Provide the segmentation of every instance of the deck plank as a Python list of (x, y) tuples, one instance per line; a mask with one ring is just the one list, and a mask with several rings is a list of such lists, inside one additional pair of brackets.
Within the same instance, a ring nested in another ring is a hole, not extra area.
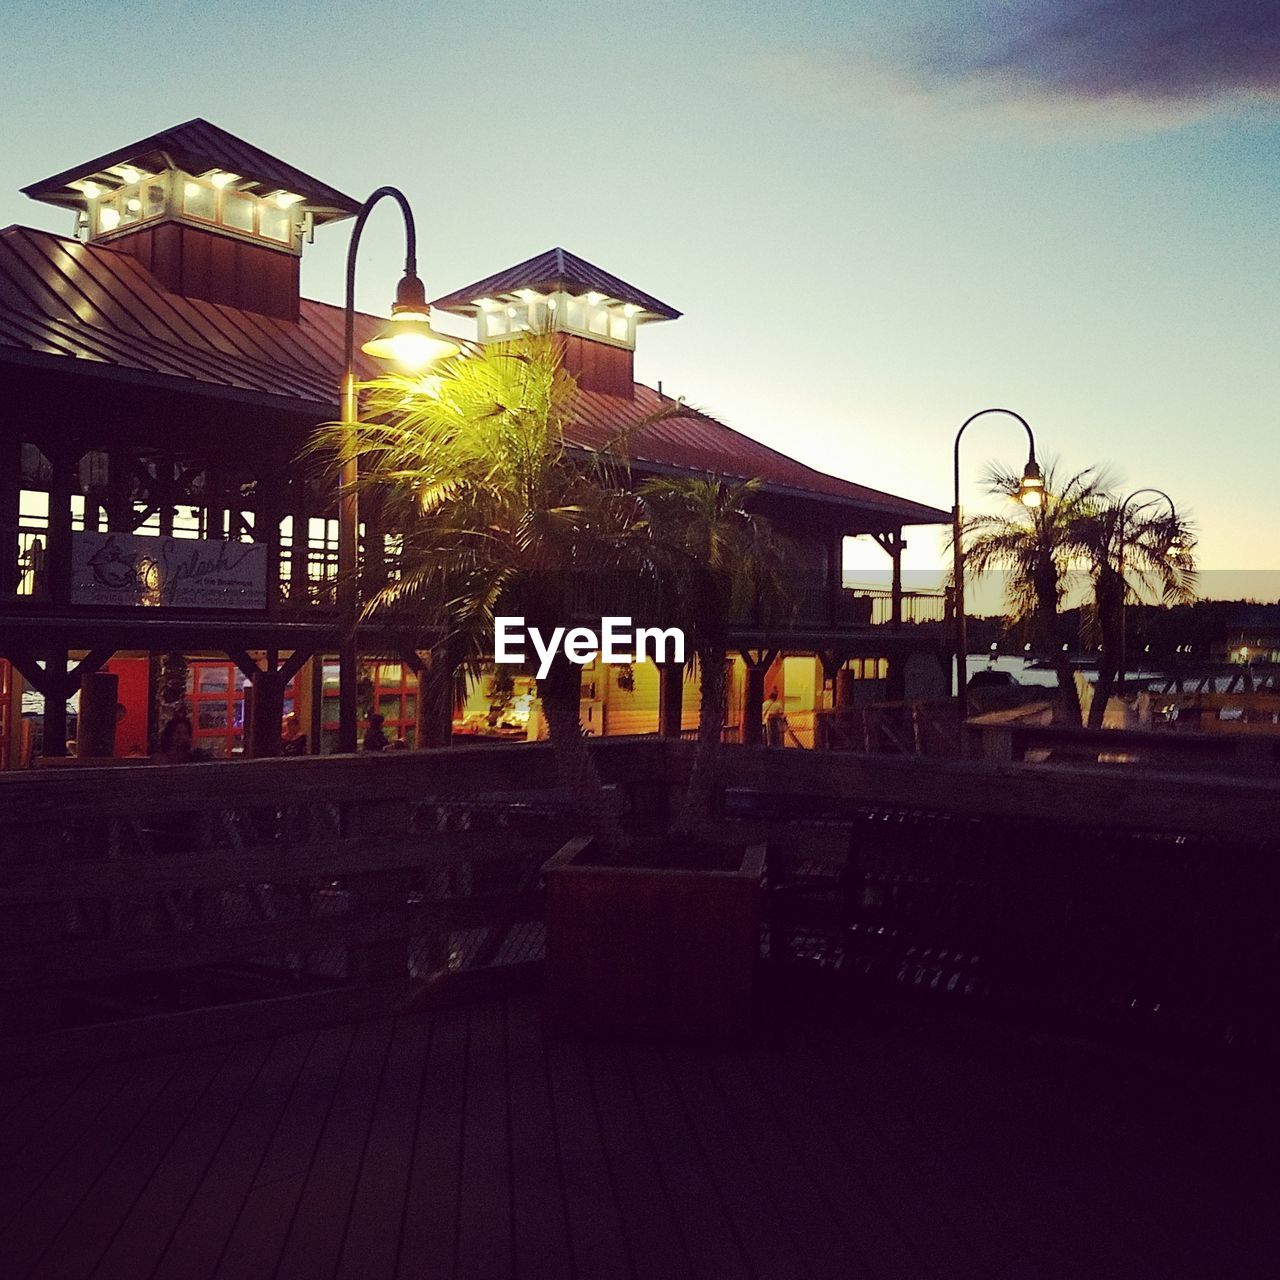
[(508, 1109), (505, 1010), (501, 1004), (490, 1002), (471, 1009), (460, 1189), (457, 1272), (460, 1277), (509, 1276), (514, 1273), (512, 1236), (511, 1173)]
[(431, 1016), (420, 1014), (398, 1018), (377, 1095), (363, 1166), (353, 1194), (349, 1221), (337, 1270), (338, 1280), (361, 1280), (394, 1275), (405, 1211), (405, 1201), (414, 1146), (415, 1124), (432, 1033)]
[[(11, 1129), (26, 1135), (0, 1182), (13, 1213), (0, 1262), (5, 1280), (207, 1280), (216, 1274), (259, 1278), (617, 1280), (801, 1280), (1079, 1280), (1083, 1276), (1184, 1280), (1271, 1275), (1280, 1244), (1277, 1112), (1269, 1081), (947, 1020), (925, 1010), (844, 1019), (795, 1014), (768, 1044), (742, 1050), (544, 1041), (537, 1003), (521, 997), (99, 1068), (82, 1076), (61, 1074), (12, 1093)], [(24, 1113), (22, 1100), (43, 1099), (38, 1119)]]
[(467, 1009), (449, 1008), (436, 1013), (415, 1122), (416, 1133), (406, 1198), (397, 1274), (407, 1280), (429, 1277), (445, 1280), (455, 1272), (468, 1032)]
[(628, 1245), (586, 1072), (582, 1047), (555, 1039), (546, 1046), (547, 1057), (571, 1245), (576, 1275), (583, 1277), (625, 1277), (630, 1275)]
[(31, 1271), (31, 1280), (50, 1280), (95, 1274), (102, 1254), (200, 1103), (230, 1054), (226, 1048), (190, 1055), (142, 1118), (131, 1141), (122, 1144), (112, 1161), (105, 1167), (79, 1205)]
[(356, 1031), (297, 1204), (275, 1275), (280, 1280), (312, 1280), (334, 1275), (364, 1157), (380, 1080), (384, 1071), (393, 1028), (391, 1019), (361, 1024)]
[(303, 1032), (282, 1037), (271, 1044), (267, 1060), (245, 1096), (233, 1122), (165, 1246), (155, 1270), (154, 1280), (205, 1280), (214, 1273), (278, 1127), (290, 1103), (316, 1039), (315, 1033)]
[(512, 1220), (516, 1276), (540, 1280), (571, 1280), (572, 1262), (563, 1188), (539, 1009), (533, 1001), (510, 1001), (507, 1012), (508, 1087), (512, 1173)]
[(128, 1087), (117, 1092), (28, 1197), (5, 1231), (5, 1266), (9, 1273), (26, 1277), (118, 1153), (126, 1146), (153, 1103), (178, 1073), (185, 1060), (180, 1054), (148, 1061), (128, 1079)]
[(754, 1274), (714, 1183), (704, 1157), (688, 1125), (681, 1101), (659, 1052), (650, 1045), (634, 1044), (626, 1047), (626, 1057), (645, 1132), (677, 1218), (695, 1276), (719, 1276), (727, 1280)]
[(743, 1249), (757, 1273), (770, 1276), (802, 1276), (808, 1273), (790, 1225), (783, 1219), (769, 1189), (733, 1123), (721, 1095), (706, 1072), (707, 1052), (678, 1047), (667, 1050), (663, 1055), (685, 1109), (686, 1118), (700, 1146)]
[(267, 1062), (271, 1042), (253, 1042), (236, 1047), (228, 1056), (218, 1075), (126, 1216), (93, 1271), (94, 1280), (130, 1280), (153, 1273), (216, 1156), (247, 1095)]
[(715, 1054), (707, 1065), (744, 1143), (750, 1148), (754, 1163), (793, 1232), (809, 1273), (817, 1280), (870, 1280), (873, 1274), (868, 1263), (830, 1205), (830, 1188), (815, 1176), (804, 1150), (782, 1125), (738, 1054)]
[(602, 1136), (607, 1152), (637, 1276), (692, 1277), (692, 1272), (685, 1243), (663, 1177), (645, 1135), (623, 1048), (616, 1045), (592, 1044), (586, 1050), (587, 1064)]
[(299, 1197), (305, 1185), (355, 1034), (352, 1027), (321, 1032), (316, 1038), (291, 1097), (241, 1209), (215, 1274), (222, 1280), (256, 1280), (274, 1274)]
[(22, 1203), (40, 1187), (41, 1182), (138, 1071), (137, 1063), (103, 1065), (86, 1075), (73, 1089), (67, 1089), (64, 1077), (58, 1077), (49, 1090), (37, 1090), (25, 1107), (4, 1126), (6, 1157), (0, 1164), (0, 1226), (6, 1225)]

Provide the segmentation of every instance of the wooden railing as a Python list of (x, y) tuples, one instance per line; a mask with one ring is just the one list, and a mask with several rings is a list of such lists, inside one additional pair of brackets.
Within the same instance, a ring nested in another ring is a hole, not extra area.
[[(46, 772), (0, 776), (0, 1035), (168, 1017), (170, 1029), (194, 1022), (220, 1027), (247, 1022), (247, 1004), (267, 1000), (281, 1018), (279, 1000), (323, 996), (334, 1009), (366, 1006), (373, 986), (390, 1002), (500, 967), (508, 980), (542, 956), (540, 866), (574, 831), (549, 748), (537, 744), (512, 748), (459, 748), (439, 752)], [(642, 788), (647, 756), (660, 764), (661, 744), (633, 739), (598, 751), (604, 776), (626, 778), (630, 794)], [(654, 813), (653, 805), (637, 795), (636, 810)]]
[[(545, 743), (375, 755), (0, 776), (0, 1056), (5, 1070), (254, 1034), (403, 1009), (535, 977), (542, 950), (542, 863), (576, 831)], [(720, 824), (769, 843), (769, 957), (789, 973), (811, 961), (852, 981), (977, 1001), (1062, 1021), (1117, 1019), (1200, 1038), (1280, 1045), (1280, 874), (1275, 822), (1280, 784), (1270, 781), (1070, 767), (725, 746), (715, 787)], [(594, 741), (590, 747), (628, 822), (660, 827), (687, 775), (695, 744), (649, 738)]]
[(1280, 780), (1280, 735), (1265, 733), (1208, 733), (1170, 729), (1158, 730), (1089, 729), (1043, 723), (1047, 716), (1036, 716), (1030, 706), (1015, 712), (981, 716), (970, 720), (966, 728), (971, 756), (1010, 762), (1049, 762), (1116, 767), (1136, 767), (1251, 774)]

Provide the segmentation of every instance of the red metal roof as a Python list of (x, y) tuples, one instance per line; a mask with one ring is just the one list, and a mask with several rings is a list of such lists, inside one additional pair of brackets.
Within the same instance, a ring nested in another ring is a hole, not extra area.
[(818, 471), (734, 429), (707, 414), (687, 407), (643, 384), (636, 383), (633, 401), (585, 390), (579, 392), (581, 425), (576, 442), (588, 448), (600, 447), (615, 437), (622, 428), (641, 426), (628, 437), (626, 452), (635, 465), (743, 479), (760, 478), (766, 489), (797, 496), (818, 496), (873, 509), (891, 522), (930, 524), (946, 522), (950, 518), (945, 512)]
[(23, 188), (23, 193), (39, 201), (78, 209), (85, 206), (84, 194), (69, 183), (105, 174), (115, 166), (129, 164), (149, 173), (172, 166), (196, 176), (218, 167), (266, 189), (282, 189), (300, 195), (319, 223), (352, 216), (360, 209), (360, 202), (206, 120), (196, 118), (79, 164), (51, 177)]
[[(298, 323), (167, 292), (129, 253), (14, 225), (0, 232), (0, 361), (32, 363), (127, 376), (202, 394), (246, 398), (322, 421), (337, 416), (336, 392), (342, 367), (342, 308), (303, 298)], [(630, 456), (643, 467), (759, 479), (772, 491), (854, 505), (883, 525), (945, 522), (942, 511), (819, 472), (691, 408), (683, 406), (638, 383), (631, 399), (582, 390), (580, 423), (572, 434), (576, 446), (595, 448), (627, 427), (639, 427), (629, 439)], [(357, 343), (369, 338), (383, 322), (377, 316), (357, 315)], [(375, 377), (381, 370), (358, 354), (361, 376)]]
[(478, 299), (515, 294), (518, 290), (530, 289), (545, 293), (563, 290), (575, 295), (596, 292), (616, 301), (637, 306), (654, 318), (677, 319), (682, 313), (616, 276), (564, 249), (557, 247), (484, 279), (456, 290), (433, 301), (435, 307), (460, 314), (475, 314)]

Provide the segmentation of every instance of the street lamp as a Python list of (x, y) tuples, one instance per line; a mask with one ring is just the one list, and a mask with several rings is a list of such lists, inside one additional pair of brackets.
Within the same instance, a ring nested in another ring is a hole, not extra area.
[(358, 677), (357, 625), (359, 620), (357, 452), (358, 406), (355, 360), (355, 272), (357, 252), (364, 227), (376, 203), (388, 196), (400, 206), (405, 226), (406, 247), (404, 273), (398, 285), (389, 323), (361, 348), (369, 356), (392, 362), (410, 373), (458, 352), (460, 345), (432, 331), (424, 287), (417, 275), (415, 222), (408, 201), (399, 189), (385, 185), (374, 191), (362, 205), (356, 219), (347, 255), (344, 330), (344, 370), (340, 392), (341, 421), (345, 431), (339, 483), (338, 590), (342, 635), (339, 653), (339, 752), (353, 752), (357, 749), (358, 727), (357, 681)]
[(1169, 506), (1171, 521), (1176, 522), (1178, 518), (1174, 501), (1162, 490), (1151, 487), (1142, 487), (1129, 494), (1120, 505), (1118, 520), (1117, 568), (1120, 581), (1118, 664), (1118, 680), (1120, 696), (1124, 695), (1126, 676), (1127, 642), (1126, 625), (1126, 604), (1127, 590), (1124, 567), (1127, 522), (1130, 503), (1135, 498), (1143, 494), (1154, 494), (1163, 499)]
[(967, 675), (967, 623), (965, 601), (964, 559), (962, 541), (962, 512), (960, 498), (960, 444), (965, 431), (975, 420), (987, 414), (1000, 413), (1016, 419), (1025, 430), (1029, 444), (1028, 458), (1016, 495), (1027, 508), (1036, 508), (1042, 505), (1045, 495), (1044, 479), (1036, 458), (1035, 436), (1027, 421), (1014, 411), (1001, 408), (988, 408), (971, 415), (960, 427), (955, 438), (953, 457), (954, 494), (953, 513), (954, 600), (955, 618), (955, 663), (957, 694), (957, 712), (961, 755), (965, 752), (964, 726), (968, 716)]

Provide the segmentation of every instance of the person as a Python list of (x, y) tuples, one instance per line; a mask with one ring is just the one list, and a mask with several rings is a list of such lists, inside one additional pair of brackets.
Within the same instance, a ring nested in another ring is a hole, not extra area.
[(369, 752), (381, 752), (387, 748), (388, 740), (383, 728), (384, 718), (381, 714), (373, 713), (368, 717), (368, 725), (362, 743), (362, 750)]
[(784, 707), (778, 696), (776, 687), (769, 691), (762, 708), (766, 745), (777, 747), (783, 746), (786, 727), (786, 719)]
[(296, 714), (290, 713), (283, 718), (280, 754), (284, 756), (302, 756), (307, 754), (307, 735), (302, 732), (299, 718)]
[(165, 726), (160, 737), (158, 749), (153, 758), (156, 763), (175, 764), (209, 760), (208, 752), (193, 747), (193, 731), (191, 721), (185, 715), (177, 714)]

